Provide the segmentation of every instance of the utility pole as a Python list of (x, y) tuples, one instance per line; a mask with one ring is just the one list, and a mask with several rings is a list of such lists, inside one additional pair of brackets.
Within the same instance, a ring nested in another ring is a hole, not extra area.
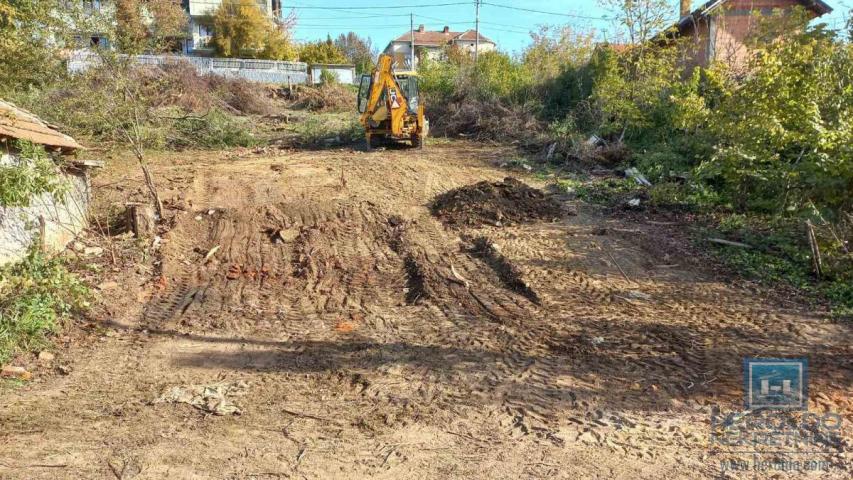
[(476, 6), (475, 34), (475, 52), (474, 58), (476, 63), (478, 59), (479, 43), (480, 36), (479, 31), (479, 18), (480, 4), (480, 0), (475, 0)]
[(410, 68), (412, 71), (416, 71), (415, 62), (415, 39), (414, 30), (413, 13), (410, 13), (410, 26), (411, 38), (410, 36), (411, 41), (410, 50)]

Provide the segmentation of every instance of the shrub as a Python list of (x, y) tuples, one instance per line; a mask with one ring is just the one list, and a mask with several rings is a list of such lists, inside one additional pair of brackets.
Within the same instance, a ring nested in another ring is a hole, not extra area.
[(15, 145), (21, 159), (19, 163), (14, 165), (0, 165), (0, 206), (13, 207), (27, 207), (33, 197), (46, 192), (55, 195), (61, 195), (65, 190), (66, 185), (58, 174), (57, 167), (42, 146), (23, 140), (16, 140)]
[(310, 116), (305, 121), (292, 125), (292, 131), (295, 135), (295, 143), (300, 145), (313, 147), (330, 146), (358, 142), (364, 138), (364, 131), (362, 126), (356, 118), (348, 117), (343, 119), (326, 116)]
[(761, 45), (749, 65), (750, 74), (730, 97), (726, 98), (715, 112), (713, 125), (720, 140), (714, 155), (701, 165), (700, 172), (707, 180), (719, 179), (723, 192), (739, 210), (751, 209), (775, 213), (802, 212), (812, 203), (829, 219), (838, 219), (841, 213), (853, 209), (853, 121), (853, 49), (819, 27), (804, 27), (773, 42)]
[(321, 69), (320, 80), (322, 84), (327, 85), (334, 85), (339, 83), (336, 75), (332, 72), (327, 69)]
[(48, 335), (57, 331), (62, 321), (68, 318), (72, 313), (86, 308), (89, 291), (76, 277), (70, 274), (59, 259), (48, 259), (36, 252), (31, 252), (22, 262), (0, 268), (0, 362), (4, 362), (17, 352), (40, 347), (46, 343)]
[(247, 121), (227, 114), (216, 108), (201, 117), (187, 117), (177, 120), (174, 125), (174, 133), (168, 137), (168, 143), (177, 148), (197, 147), (214, 149), (232, 147), (248, 147), (256, 145), (260, 142), (253, 134)]

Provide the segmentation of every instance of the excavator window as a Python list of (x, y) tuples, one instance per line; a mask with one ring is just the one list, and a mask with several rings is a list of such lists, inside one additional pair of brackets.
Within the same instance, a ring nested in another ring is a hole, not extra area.
[(357, 108), (359, 113), (363, 113), (367, 107), (368, 97), (370, 92), (370, 88), (372, 80), (372, 75), (362, 75), (361, 77), (357, 102), (358, 102)]
[(408, 104), (410, 112), (415, 113), (417, 112), (418, 104), (418, 78), (414, 76), (401, 75), (396, 77), (396, 80), (403, 92)]

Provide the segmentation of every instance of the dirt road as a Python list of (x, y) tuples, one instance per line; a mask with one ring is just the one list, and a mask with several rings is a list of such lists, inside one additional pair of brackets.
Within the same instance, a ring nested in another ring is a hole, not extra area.
[[(267, 155), (189, 154), (156, 159), (154, 169), (174, 219), (151, 269), (143, 266), (106, 272), (119, 286), (101, 292), (101, 309), (89, 327), (95, 340), (72, 345), (58, 355), (67, 375), (45, 373), (41, 381), (0, 392), (0, 478), (707, 478), (719, 477), (721, 455), (708, 445), (711, 406), (737, 410), (742, 404), (741, 360), (745, 356), (809, 356), (812, 410), (844, 412), (849, 429), (852, 381), (850, 327), (768, 299), (756, 291), (727, 285), (690, 258), (690, 250), (652, 224), (610, 218), (569, 200), (553, 218), (479, 226), (445, 225), (427, 208), (437, 195), (483, 180), (499, 181), (509, 174), (497, 166), (513, 152), (469, 143), (430, 145), (422, 154), (404, 150), (361, 152), (346, 150)], [(128, 173), (115, 167), (97, 180), (105, 199), (127, 196), (111, 181)], [(846, 478), (845, 457), (831, 456), (834, 467), (825, 477)], [(531, 178), (521, 178), (531, 186), (546, 186)]]

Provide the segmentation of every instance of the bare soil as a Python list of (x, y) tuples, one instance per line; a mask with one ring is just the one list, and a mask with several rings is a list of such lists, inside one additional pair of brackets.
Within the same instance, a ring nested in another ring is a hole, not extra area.
[(507, 177), (503, 181), (497, 182), (482, 181), (475, 184), (454, 189), (439, 195), (431, 202), (431, 209), (433, 214), (447, 224), (471, 226), (491, 225), (495, 226), (543, 220), (553, 220), (561, 217), (564, 212), (559, 203), (553, 199), (548, 197), (540, 190), (531, 187), (512, 177)]
[[(501, 192), (522, 188), (497, 166), (513, 153), (499, 148), (454, 141), (416, 150), (180, 153), (152, 159), (170, 217), (154, 255), (126, 252), (151, 252), (152, 241), (121, 240), (115, 264), (106, 254), (98, 281), (114, 281), (116, 286), (102, 288), (92, 318), (79, 320), (53, 363), (38, 369), (35, 359), (20, 359), (37, 372), (34, 382), (0, 391), (0, 478), (254, 478), (721, 478), (719, 462), (727, 457), (709, 443), (711, 408), (742, 409), (741, 360), (746, 356), (807, 356), (810, 361), (810, 409), (844, 413), (846, 428), (837, 440), (849, 451), (853, 370), (850, 324), (837, 323), (757, 289), (713, 274), (670, 229), (640, 219), (608, 218), (593, 208), (542, 195), (503, 196), (498, 208), (471, 207), (449, 228), (430, 209), (449, 192), (485, 181)], [(130, 160), (121, 157), (94, 181), (101, 209), (144, 196), (144, 187)], [(830, 454), (833, 469), (824, 478), (849, 478), (848, 457)], [(558, 209), (526, 208), (525, 199), (553, 203)], [(523, 180), (536, 189), (547, 186), (529, 177)]]

